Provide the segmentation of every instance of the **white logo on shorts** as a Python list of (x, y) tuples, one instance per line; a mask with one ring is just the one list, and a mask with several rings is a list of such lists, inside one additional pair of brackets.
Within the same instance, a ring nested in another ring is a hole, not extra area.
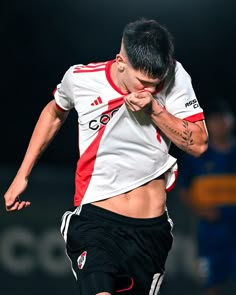
[(79, 269), (83, 269), (84, 265), (86, 261), (87, 251), (84, 251), (78, 258), (77, 260), (77, 264)]

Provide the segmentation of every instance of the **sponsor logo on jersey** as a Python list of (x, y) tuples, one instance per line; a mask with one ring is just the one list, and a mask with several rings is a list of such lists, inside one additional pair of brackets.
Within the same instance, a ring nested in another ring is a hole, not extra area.
[(119, 109), (120, 108), (117, 108), (115, 109), (110, 112), (106, 114), (107, 113), (102, 114), (98, 119), (91, 120), (89, 123), (89, 128), (93, 130), (98, 130), (101, 125), (103, 126), (107, 125), (107, 124), (114, 115)]
[(187, 108), (191, 106), (195, 109), (195, 108), (199, 107), (199, 105), (197, 99), (194, 99), (186, 103), (185, 104), (186, 109)]
[(77, 262), (77, 264), (79, 269), (83, 269), (84, 266), (86, 261), (87, 251), (85, 251), (78, 257)]

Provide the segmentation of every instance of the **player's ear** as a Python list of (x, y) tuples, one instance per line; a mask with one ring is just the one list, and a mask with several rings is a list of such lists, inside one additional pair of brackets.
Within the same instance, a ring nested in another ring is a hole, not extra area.
[(121, 72), (123, 72), (125, 68), (125, 60), (121, 53), (118, 53), (116, 56), (116, 61), (118, 66), (118, 70)]

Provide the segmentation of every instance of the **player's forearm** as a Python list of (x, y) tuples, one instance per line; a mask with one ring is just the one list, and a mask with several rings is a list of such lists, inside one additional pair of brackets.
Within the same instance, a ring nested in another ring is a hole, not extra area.
[(208, 140), (207, 132), (203, 122), (192, 123), (175, 117), (159, 106), (154, 108), (152, 114), (151, 112), (151, 117), (153, 121), (160, 130), (179, 148), (184, 151), (196, 157), (200, 156), (207, 148), (207, 144)]
[(32, 135), (24, 158), (19, 170), (18, 169), (18, 173), (25, 178), (28, 178), (33, 168), (40, 157), (49, 145), (57, 133), (64, 122), (66, 117), (66, 115), (60, 117), (56, 113), (54, 109), (53, 102), (50, 102), (44, 109), (41, 114), (36, 125)]

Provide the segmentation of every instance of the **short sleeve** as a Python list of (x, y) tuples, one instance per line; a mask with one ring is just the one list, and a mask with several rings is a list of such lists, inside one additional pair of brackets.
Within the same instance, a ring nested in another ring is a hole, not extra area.
[(189, 75), (185, 70), (182, 65), (178, 62), (176, 62), (175, 71), (166, 88), (166, 108), (170, 113), (179, 118), (187, 120), (193, 122), (205, 119), (204, 118), (203, 109), (201, 108), (192, 85), (191, 77)]
[(70, 67), (66, 73), (65, 74), (60, 84), (58, 84), (54, 92), (54, 97), (57, 105), (62, 109), (66, 111), (67, 111), (73, 108), (74, 106), (74, 84), (73, 67)]

